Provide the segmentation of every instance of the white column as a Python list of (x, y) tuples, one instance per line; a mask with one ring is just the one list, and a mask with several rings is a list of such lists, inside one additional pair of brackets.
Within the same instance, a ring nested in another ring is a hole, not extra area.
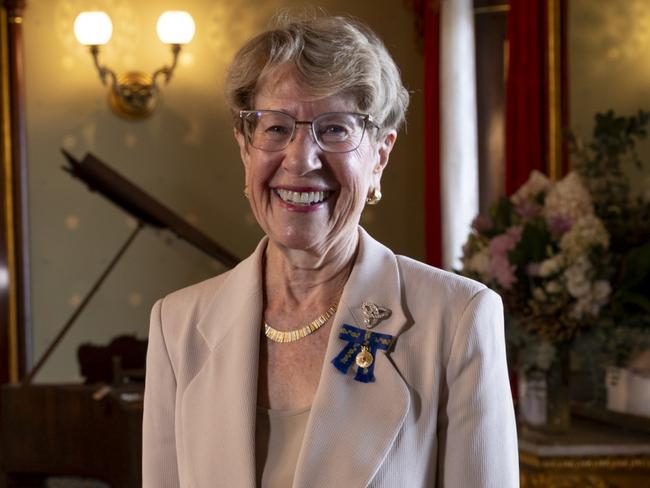
[(441, 63), (440, 75), (441, 145), (441, 197), (443, 252), (443, 266), (447, 269), (460, 266), (461, 248), (467, 237), (472, 221), (479, 209), (479, 196), (475, 72), (474, 20), (472, 0), (442, 0), (441, 5), (440, 29)]

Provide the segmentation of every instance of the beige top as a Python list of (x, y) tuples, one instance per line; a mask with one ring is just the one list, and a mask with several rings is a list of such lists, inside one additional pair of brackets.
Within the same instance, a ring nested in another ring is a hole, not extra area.
[(286, 488), (292, 485), (294, 475), (307, 421), (310, 413), (310, 407), (293, 410), (270, 410), (258, 406), (257, 411), (256, 436), (256, 467), (257, 487), (262, 488)]

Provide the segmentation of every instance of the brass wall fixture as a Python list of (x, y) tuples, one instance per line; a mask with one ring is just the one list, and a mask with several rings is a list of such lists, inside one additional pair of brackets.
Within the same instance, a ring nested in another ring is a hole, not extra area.
[(161, 41), (171, 47), (172, 55), (172, 62), (155, 71), (152, 75), (138, 71), (132, 71), (117, 75), (110, 68), (101, 64), (99, 59), (100, 47), (108, 43), (112, 36), (112, 23), (110, 17), (103, 11), (87, 11), (79, 14), (74, 21), (74, 33), (79, 43), (88, 46), (103, 85), (109, 84), (110, 89), (109, 100), (114, 112), (127, 119), (142, 119), (148, 117), (154, 110), (158, 102), (159, 78), (163, 79), (165, 84), (169, 82), (176, 67), (181, 46), (190, 42), (194, 36), (195, 24), (190, 14), (183, 11), (165, 11), (157, 20), (157, 33)]

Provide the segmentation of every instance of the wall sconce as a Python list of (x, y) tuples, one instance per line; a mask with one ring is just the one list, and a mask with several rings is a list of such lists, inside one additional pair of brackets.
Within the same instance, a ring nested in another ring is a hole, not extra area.
[(110, 18), (105, 12), (97, 11), (81, 12), (74, 21), (74, 32), (77, 39), (81, 44), (89, 46), (94, 63), (103, 84), (110, 83), (110, 91), (109, 98), (112, 109), (120, 116), (130, 119), (140, 119), (145, 118), (153, 112), (157, 104), (159, 86), (157, 81), (161, 76), (168, 84), (176, 67), (181, 46), (190, 42), (194, 36), (195, 26), (193, 19), (189, 13), (181, 11), (169, 11), (162, 13), (157, 22), (157, 32), (160, 39), (163, 43), (170, 45), (173, 57), (172, 63), (157, 70), (151, 75), (138, 71), (127, 72), (119, 75), (107, 67), (100, 64), (99, 58), (100, 46), (107, 44), (112, 37), (112, 24)]

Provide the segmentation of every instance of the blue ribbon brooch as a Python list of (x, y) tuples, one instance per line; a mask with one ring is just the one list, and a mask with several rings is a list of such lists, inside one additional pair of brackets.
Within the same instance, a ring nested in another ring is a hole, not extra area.
[(335, 367), (346, 375), (353, 362), (357, 365), (355, 380), (366, 383), (375, 381), (374, 372), (375, 355), (377, 350), (387, 350), (390, 346), (393, 340), (393, 336), (370, 331), (354, 327), (344, 323), (338, 338), (348, 342), (341, 351), (332, 361)]

